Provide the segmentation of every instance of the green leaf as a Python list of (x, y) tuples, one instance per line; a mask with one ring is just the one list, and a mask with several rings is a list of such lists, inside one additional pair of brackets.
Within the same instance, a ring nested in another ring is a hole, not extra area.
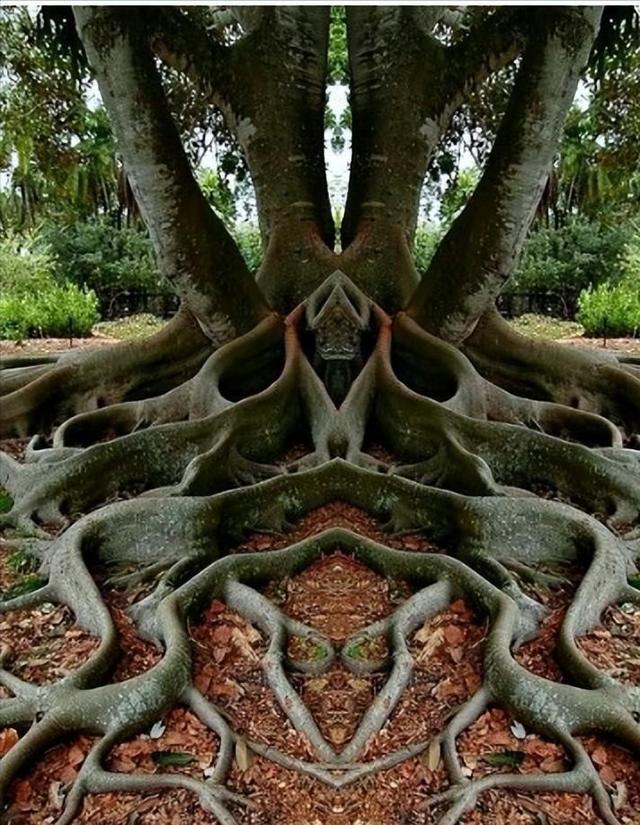
[(195, 758), (192, 754), (183, 752), (163, 751), (158, 751), (151, 754), (151, 756), (155, 764), (162, 766), (182, 766), (187, 765), (193, 762)]
[(13, 501), (11, 497), (4, 489), (0, 488), (0, 514), (5, 513), (11, 510), (13, 505)]
[(517, 751), (504, 751), (502, 752), (489, 753), (482, 755), (481, 759), (487, 763), (495, 767), (509, 766), (513, 767), (518, 766), (524, 761), (525, 755), (523, 752)]
[(640, 576), (633, 576), (628, 579), (630, 585), (635, 588), (640, 590)]

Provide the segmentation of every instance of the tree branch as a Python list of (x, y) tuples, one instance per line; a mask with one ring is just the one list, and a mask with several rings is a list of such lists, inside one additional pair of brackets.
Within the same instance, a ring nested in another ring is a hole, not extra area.
[(177, 7), (162, 7), (154, 9), (153, 23), (149, 26), (151, 46), (156, 55), (166, 64), (189, 77), (200, 90), (215, 103), (219, 104), (230, 96), (231, 84), (229, 61), (229, 47), (224, 46), (212, 39), (204, 28)]
[(251, 328), (267, 311), (266, 305), (235, 243), (220, 220), (209, 206), (194, 177), (167, 102), (148, 42), (144, 9), (107, 7), (74, 7), (79, 33), (96, 74), (102, 97), (108, 110), (132, 187), (151, 236), (161, 272), (170, 280), (209, 338), (217, 344)]
[(434, 113), (441, 112), (449, 115), (459, 107), (469, 92), (481, 85), (487, 78), (513, 60), (526, 44), (530, 21), (531, 9), (520, 7), (502, 7), (480, 21), (462, 38), (454, 43), (446, 49), (447, 74), (436, 98), (430, 102), (430, 107)]
[(409, 312), (428, 330), (451, 341), (460, 342), (472, 331), (481, 315), (492, 303), (515, 267), (530, 224), (542, 193), (566, 113), (574, 97), (580, 72), (586, 61), (598, 27), (601, 9), (590, 7), (540, 9), (532, 13), (532, 36), (525, 52), (515, 85), (482, 178), (471, 198), (444, 238), (410, 304)]

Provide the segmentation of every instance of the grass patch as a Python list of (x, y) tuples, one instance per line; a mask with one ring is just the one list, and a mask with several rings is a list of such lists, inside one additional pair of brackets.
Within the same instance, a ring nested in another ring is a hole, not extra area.
[(0, 487), (0, 514), (6, 513), (10, 511), (13, 505), (13, 501), (12, 498), (7, 491)]
[(30, 593), (43, 587), (48, 581), (37, 574), (28, 574), (12, 585), (5, 590), (0, 592), (0, 601), (7, 601), (16, 597)]
[(582, 325), (573, 321), (567, 321), (547, 316), (532, 314), (525, 314), (509, 321), (511, 325), (517, 332), (530, 337), (548, 340), (559, 340), (570, 337), (580, 336), (584, 334), (584, 329)]
[(110, 321), (105, 321), (97, 323), (93, 328), (93, 333), (103, 335), (121, 340), (131, 340), (148, 336), (160, 330), (167, 321), (150, 314), (138, 314)]
[(23, 574), (27, 574), (35, 572), (39, 565), (38, 560), (36, 557), (20, 549), (13, 551), (8, 557), (7, 560), (8, 567), (16, 573)]

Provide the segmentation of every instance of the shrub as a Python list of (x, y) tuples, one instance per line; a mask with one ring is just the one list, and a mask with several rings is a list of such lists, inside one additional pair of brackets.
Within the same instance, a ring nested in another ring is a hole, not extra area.
[(99, 296), (118, 290), (143, 289), (153, 292), (171, 292), (172, 288), (160, 275), (156, 267), (150, 239), (143, 231), (129, 227), (118, 228), (105, 220), (67, 224), (45, 224), (39, 229), (34, 242), (34, 250), (44, 250), (50, 256), (56, 280), (61, 283), (69, 282), (94, 290)]
[(522, 291), (536, 288), (560, 292), (567, 290), (575, 292), (607, 282), (614, 284), (622, 279), (625, 245), (629, 236), (629, 224), (622, 222), (612, 226), (577, 216), (560, 229), (540, 227), (531, 232), (526, 244), (518, 267), (506, 288), (511, 291)]
[(632, 225), (621, 266), (622, 278), (619, 282), (611, 281), (583, 290), (579, 297), (579, 306), (578, 319), (583, 325), (588, 335), (636, 336), (640, 330), (640, 227)]
[(73, 284), (60, 285), (53, 283), (36, 294), (23, 295), (14, 293), (0, 299), (0, 338), (21, 339), (32, 336), (63, 337), (69, 334), (70, 328), (76, 338), (89, 335), (94, 324), (99, 318), (96, 294), (89, 290), (82, 290)]
[(89, 335), (93, 324), (98, 320), (97, 301), (95, 293), (68, 283), (58, 284), (53, 276), (51, 262), (47, 255), (40, 253), (32, 253), (21, 250), (15, 242), (5, 241), (0, 247), (0, 338), (20, 339), (35, 335), (58, 337), (68, 335), (70, 322), (75, 336)]
[(585, 290), (580, 294), (579, 301), (578, 321), (584, 326), (587, 335), (607, 335), (612, 337), (623, 336), (636, 336), (640, 330), (640, 283), (627, 279), (615, 285), (605, 284)]
[(0, 294), (5, 296), (16, 291), (23, 293), (34, 293), (52, 280), (50, 258), (44, 253), (30, 253), (23, 240), (15, 237), (0, 242)]

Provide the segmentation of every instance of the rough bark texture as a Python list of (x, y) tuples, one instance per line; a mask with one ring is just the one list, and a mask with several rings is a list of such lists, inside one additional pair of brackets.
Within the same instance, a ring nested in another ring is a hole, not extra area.
[(198, 320), (206, 335), (217, 345), (249, 330), (264, 311), (264, 304), (239, 251), (219, 219), (209, 207), (195, 180), (168, 107), (148, 42), (143, 10), (103, 8), (99, 10), (77, 7), (76, 14), (79, 30), (99, 84), (102, 97), (108, 109), (136, 199), (151, 235), (161, 272), (173, 282), (182, 299)]
[[(35, 686), (12, 674), (9, 653), (1, 652), (0, 681), (12, 695), (0, 700), (0, 725), (25, 729), (0, 764), (0, 796), (4, 801), (14, 779), (46, 749), (76, 731), (99, 737), (68, 793), (60, 823), (73, 823), (87, 793), (187, 788), (225, 825), (238, 821), (238, 799), (224, 787), (235, 744), (340, 790), (431, 748), (427, 740), (369, 761), (366, 745), (383, 727), (412, 677), (408, 638), (416, 627), (461, 596), (488, 622), (483, 685), (438, 734), (449, 780), (448, 790), (429, 800), (442, 823), (455, 824), (490, 788), (591, 793), (605, 823), (618, 823), (606, 787), (578, 738), (583, 732), (603, 733), (638, 755), (640, 691), (590, 664), (575, 640), (596, 625), (608, 604), (640, 601), (628, 578), (636, 569), (640, 507), (640, 458), (634, 447), (640, 416), (640, 381), (635, 363), (526, 342), (491, 311), (496, 290), (513, 265), (598, 15), (591, 9), (527, 11), (513, 40), (506, 37), (503, 18), (490, 19), (449, 47), (431, 34), (445, 9), (349, 9), (355, 156), (342, 254), (335, 253), (322, 167), (321, 127), (328, 10), (305, 8), (239, 10), (247, 34), (223, 54), (199, 39), (190, 59), (180, 59), (182, 22), (143, 27), (139, 10), (76, 9), (76, 15), (163, 268), (181, 291), (185, 306), (157, 338), (100, 355), (7, 366), (2, 377), (2, 435), (33, 435), (23, 464), (0, 452), (0, 480), (15, 502), (0, 521), (11, 543), (38, 555), (46, 582), (38, 591), (0, 602), (3, 613), (51, 601), (66, 604), (101, 643), (83, 666), (51, 685)], [(234, 120), (258, 190), (267, 255), (259, 280), (275, 309), (269, 311), (233, 244), (200, 196), (169, 117), (147, 43), (195, 79), (205, 66), (220, 65), (219, 103)], [(514, 94), (484, 178), (410, 303), (413, 272), (409, 252), (421, 174), (457, 96), (518, 52), (525, 30), (531, 33)], [(314, 758), (300, 759), (237, 735), (222, 712), (194, 686), (189, 624), (216, 597), (259, 626), (269, 641), (263, 675), (292, 727), (305, 736)], [(260, 593), (260, 584), (298, 572), (337, 546), (384, 575), (409, 582), (415, 592), (392, 614), (334, 647), (313, 627), (291, 621)], [(321, 654), (316, 662), (287, 662), (294, 670), (324, 672), (337, 656), (353, 675), (386, 666), (357, 659), (355, 648), (385, 633), (393, 656), (387, 682), (342, 750), (327, 741), (283, 669), (287, 637), (315, 640)], [(499, 773), (471, 782), (462, 770), (456, 740), (489, 704), (505, 706), (523, 724), (565, 746), (571, 766), (556, 774)], [(206, 781), (175, 773), (117, 774), (104, 767), (116, 743), (149, 727), (177, 703), (186, 706), (220, 738), (218, 762)], [(110, 682), (121, 644), (91, 572), (98, 562), (129, 564), (129, 583), (155, 578), (155, 589), (130, 609), (138, 633), (161, 649), (160, 663), (131, 679)], [(527, 580), (550, 581), (546, 564), (579, 561), (586, 570), (560, 629), (556, 654), (567, 681), (545, 680), (522, 667), (514, 656), (519, 643), (535, 635), (546, 611), (523, 587)], [(333, 526), (275, 551), (236, 553), (243, 536), (254, 530), (283, 532), (308, 511), (338, 499), (387, 522), (388, 542)], [(410, 529), (433, 544), (433, 553), (396, 550), (392, 535)], [(448, 95), (429, 92), (440, 80)], [(226, 335), (216, 335), (221, 314)]]
[(601, 13), (600, 8), (577, 9), (565, 8), (555, 12), (541, 8), (533, 22), (531, 40), (523, 55), (516, 82), (482, 178), (473, 195), (443, 241), (412, 301), (411, 312), (424, 327), (457, 344), (468, 336), (479, 317), (495, 299), (514, 268), (546, 182), (566, 113), (574, 97), (579, 75), (586, 62)]

